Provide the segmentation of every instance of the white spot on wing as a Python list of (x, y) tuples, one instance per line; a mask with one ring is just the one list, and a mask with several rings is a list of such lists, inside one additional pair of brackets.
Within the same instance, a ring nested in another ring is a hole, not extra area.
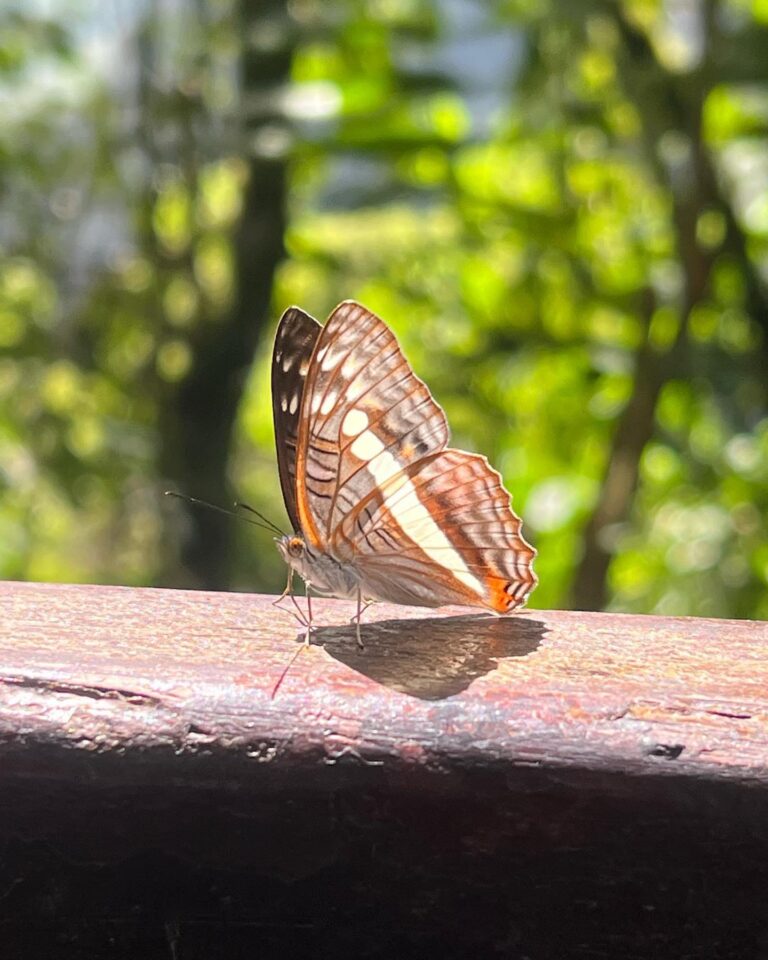
[(347, 401), (354, 402), (363, 394), (367, 391), (370, 385), (370, 381), (365, 377), (361, 376), (357, 376), (345, 390), (345, 397)]
[(455, 577), (480, 596), (485, 594), (484, 586), (470, 571), (461, 555), (442, 531), (420, 499), (412, 481), (403, 473), (400, 465), (392, 453), (386, 450), (381, 440), (371, 430), (364, 430), (351, 445), (351, 452), (360, 459), (368, 462), (366, 466), (380, 487), (400, 474), (399, 481), (390, 484), (389, 495), (383, 503), (401, 528), (431, 560), (441, 567), (449, 569)]
[(315, 393), (312, 398), (311, 405), (311, 410), (312, 414), (316, 414), (318, 412), (321, 402), (321, 397), (319, 393)]
[(326, 415), (331, 412), (338, 398), (337, 394), (331, 391), (325, 397), (320, 408), (320, 414)]
[[(367, 430), (360, 434), (351, 446), (351, 451), (354, 456), (363, 461), (371, 461), (385, 450), (384, 445), (378, 437), (371, 431)], [(375, 478), (380, 485), (383, 481), (375, 471), (374, 472), (372, 463), (368, 463), (368, 467), (374, 474)], [(398, 465), (396, 472), (400, 469)], [(386, 479), (393, 474), (389, 474)]]
[(288, 408), (288, 404), (287, 397), (284, 396), (281, 398), (280, 405), (283, 412), (286, 412)]
[(290, 414), (295, 414), (298, 407), (298, 395), (294, 394), (290, 401), (289, 410)]
[(351, 353), (341, 366), (341, 373), (342, 377), (347, 380), (351, 380), (352, 378), (359, 368), (359, 363), (354, 353)]
[(282, 359), (282, 364), (281, 364), (283, 372), (288, 372), (293, 364), (296, 358), (295, 354), (286, 354)]
[[(341, 355), (338, 351), (328, 350), (323, 352), (321, 363), (321, 368), (325, 373), (335, 368), (339, 361)], [(320, 355), (318, 355), (318, 359), (320, 359)]]
[(301, 363), (299, 369), (299, 373), (301, 377), (306, 377), (309, 367), (309, 359), (305, 358)]
[(347, 436), (356, 436), (361, 433), (367, 428), (369, 421), (368, 417), (364, 411), (354, 408), (347, 413), (342, 423), (341, 429), (343, 434)]

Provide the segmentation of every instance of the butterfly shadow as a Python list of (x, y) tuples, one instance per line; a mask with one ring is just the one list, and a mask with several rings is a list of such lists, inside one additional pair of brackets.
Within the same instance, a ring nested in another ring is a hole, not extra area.
[(391, 619), (365, 624), (362, 628), (363, 650), (357, 647), (355, 627), (319, 627), (313, 635), (313, 643), (321, 644), (332, 657), (381, 684), (402, 693), (425, 700), (439, 700), (461, 693), (476, 679), (495, 669), (502, 659), (527, 656), (537, 649), (548, 629), (541, 621), (520, 616), (500, 618), (482, 615), (460, 615), (419, 619)]

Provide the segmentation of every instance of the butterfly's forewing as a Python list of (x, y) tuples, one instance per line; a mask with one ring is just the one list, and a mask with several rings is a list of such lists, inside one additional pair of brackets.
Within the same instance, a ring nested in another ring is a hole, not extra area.
[(294, 530), (299, 532), (300, 524), (296, 501), (296, 448), (303, 394), (311, 356), (322, 327), (315, 319), (297, 307), (290, 307), (284, 313), (279, 324), (273, 349), (272, 370), (272, 396), (275, 437), (280, 480), (285, 506)]
[(429, 456), (383, 482), (345, 518), (336, 536), (342, 542), (331, 546), (340, 553), (353, 550), (363, 593), (396, 602), (432, 606), (455, 603), (486, 606), (502, 613), (523, 605), (538, 581), (531, 567), (535, 552), (521, 535), (521, 521), (510, 508), (510, 496), (501, 483), (501, 478), (484, 457), (449, 448)]
[(314, 546), (325, 550), (339, 524), (377, 486), (377, 478), (369, 467), (372, 459), (379, 465), (385, 463), (396, 471), (447, 445), (449, 433), (444, 413), (434, 400), (425, 384), (414, 375), (393, 334), (379, 317), (357, 303), (345, 301), (337, 307), (323, 328), (313, 356), (305, 388), (297, 454), (297, 503), (301, 528), (306, 539)]

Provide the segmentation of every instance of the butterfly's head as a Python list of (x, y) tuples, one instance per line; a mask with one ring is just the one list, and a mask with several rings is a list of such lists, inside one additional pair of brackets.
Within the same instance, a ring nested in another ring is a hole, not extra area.
[(300, 559), (303, 555), (305, 550), (305, 543), (302, 537), (295, 534), (290, 534), (282, 537), (276, 540), (278, 548), (285, 562), (289, 564), (293, 561)]

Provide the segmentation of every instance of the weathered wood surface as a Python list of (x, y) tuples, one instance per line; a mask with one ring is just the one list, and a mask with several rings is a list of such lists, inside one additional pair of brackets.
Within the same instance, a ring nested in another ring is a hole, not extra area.
[(356, 649), (351, 603), (318, 601), (314, 645), (298, 657), (274, 700), (271, 691), (299, 639), (299, 624), (259, 596), (40, 584), (1, 584), (0, 589), (0, 933), (6, 956), (119, 957), (332, 956), (729, 957), (768, 957), (768, 624), (539, 611), (503, 618), (377, 606), (365, 613), (362, 653)]
[(441, 767), (475, 754), (482, 763), (541, 764), (642, 773), (670, 773), (768, 783), (768, 623), (535, 611), (505, 618), (374, 605), (365, 615), (363, 652), (356, 650), (354, 628), (347, 623), (354, 605), (338, 601), (316, 601), (314, 645), (296, 659), (274, 700), (270, 694), (298, 641), (301, 628), (289, 612), (274, 608), (270, 598), (254, 595), (35, 584), (0, 585), (0, 682), (5, 751), (34, 739), (92, 754), (112, 748), (200, 753), (205, 750), (231, 751), (267, 764), (349, 761)]

